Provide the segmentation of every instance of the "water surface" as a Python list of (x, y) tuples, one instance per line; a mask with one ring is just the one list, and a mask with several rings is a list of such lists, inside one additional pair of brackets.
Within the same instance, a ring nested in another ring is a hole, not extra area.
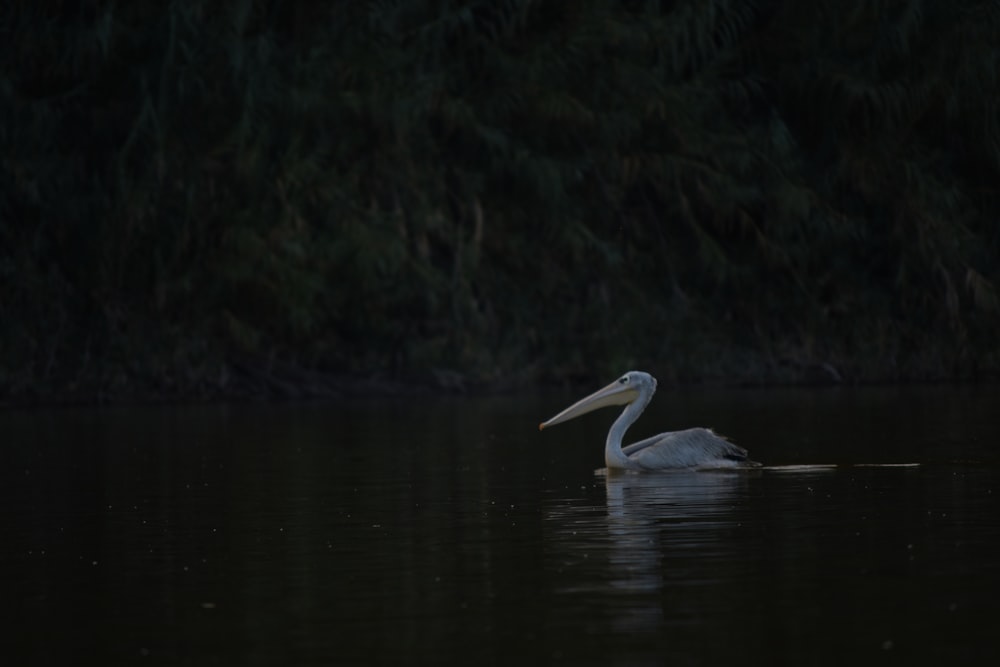
[(714, 426), (773, 468), (750, 472), (602, 474), (603, 442), (613, 408), (538, 433), (537, 424), (579, 396), (562, 394), (532, 397), (369, 400), (335, 404), (53, 410), (0, 413), (5, 495), (0, 577), (9, 613), (5, 662), (12, 664), (465, 664), (522, 661), (619, 664), (951, 664), (1000, 658), (995, 632), (1000, 625), (1000, 428), (997, 387), (660, 391), (629, 438), (695, 425)]

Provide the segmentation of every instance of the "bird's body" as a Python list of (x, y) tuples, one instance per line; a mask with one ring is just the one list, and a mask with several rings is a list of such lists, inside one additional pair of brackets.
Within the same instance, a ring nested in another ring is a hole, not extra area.
[(729, 468), (740, 467), (759, 467), (759, 463), (749, 460), (747, 451), (707, 428), (694, 428), (660, 434), (623, 447), (622, 443), (625, 433), (647, 406), (656, 388), (656, 379), (647, 373), (633, 370), (606, 387), (580, 400), (540, 425), (540, 430), (599, 408), (614, 405), (626, 405), (625, 409), (613, 424), (608, 434), (605, 451), (605, 461), (608, 469), (643, 470)]

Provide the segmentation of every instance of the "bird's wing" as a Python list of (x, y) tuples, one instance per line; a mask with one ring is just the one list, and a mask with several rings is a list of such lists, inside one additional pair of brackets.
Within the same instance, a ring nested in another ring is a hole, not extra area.
[(622, 447), (622, 451), (626, 456), (630, 456), (642, 450), (674, 435), (679, 432), (665, 432), (630, 444)]
[(632, 460), (644, 468), (652, 469), (739, 466), (749, 466), (760, 465), (747, 459), (748, 452), (707, 428), (693, 428), (687, 430), (664, 433), (624, 447), (623, 452)]

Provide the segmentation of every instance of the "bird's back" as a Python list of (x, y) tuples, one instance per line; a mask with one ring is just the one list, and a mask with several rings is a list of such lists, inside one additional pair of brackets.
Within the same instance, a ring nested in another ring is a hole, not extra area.
[(692, 428), (686, 430), (664, 433), (630, 445), (622, 449), (623, 453), (641, 469), (757, 467), (759, 463), (748, 460), (748, 452), (709, 429), (703, 428)]

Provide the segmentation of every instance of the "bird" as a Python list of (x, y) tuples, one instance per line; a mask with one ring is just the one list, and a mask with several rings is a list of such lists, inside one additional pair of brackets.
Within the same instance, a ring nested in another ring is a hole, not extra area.
[(656, 390), (657, 382), (653, 376), (643, 371), (629, 371), (605, 387), (578, 401), (539, 425), (539, 431), (606, 406), (625, 405), (625, 409), (612, 425), (608, 433), (605, 450), (605, 463), (609, 471), (614, 469), (638, 471), (679, 469), (757, 468), (761, 463), (750, 460), (746, 450), (708, 428), (695, 428), (663, 433), (623, 447), (622, 442), (626, 431), (638, 418), (647, 406)]

